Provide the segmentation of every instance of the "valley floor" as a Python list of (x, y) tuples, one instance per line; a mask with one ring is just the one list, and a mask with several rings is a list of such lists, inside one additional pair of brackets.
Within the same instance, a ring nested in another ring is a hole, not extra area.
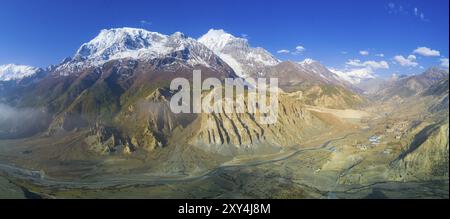
[[(33, 150), (47, 152), (47, 146), (36, 146), (36, 142), (49, 144), (39, 138), (30, 140), (0, 141), (0, 197), (5, 198), (218, 198), (449, 198), (449, 177), (436, 177), (416, 180), (399, 178), (392, 169), (391, 163), (401, 151), (398, 137), (394, 134), (381, 133), (388, 119), (375, 112), (324, 109), (312, 107), (310, 110), (333, 114), (358, 126), (356, 130), (344, 130), (327, 133), (313, 140), (286, 148), (276, 154), (262, 155), (242, 155), (215, 163), (193, 172), (185, 172), (164, 167), (152, 168), (153, 163), (144, 162), (147, 158), (135, 157), (134, 159), (112, 158), (97, 161), (89, 158), (89, 154), (78, 154), (86, 159), (73, 162), (77, 157), (58, 158), (58, 163), (49, 154), (45, 163), (38, 151), (34, 154)], [(79, 132), (65, 136), (64, 142), (77, 142)], [(59, 150), (75, 152), (74, 145), (66, 144)], [(373, 136), (381, 136), (380, 139), (373, 140)], [(165, 157), (163, 152), (158, 156)]]

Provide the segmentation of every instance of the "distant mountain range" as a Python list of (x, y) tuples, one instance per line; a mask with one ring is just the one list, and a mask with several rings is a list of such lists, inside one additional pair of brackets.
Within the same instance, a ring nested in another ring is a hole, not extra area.
[(19, 80), (23, 78), (32, 76), (36, 74), (41, 69), (33, 67), (24, 65), (8, 64), (6, 65), (0, 65), (0, 81), (6, 81)]
[(422, 93), (433, 85), (436, 84), (444, 79), (449, 78), (449, 72), (438, 68), (430, 68), (423, 73), (418, 75), (407, 76), (396, 79), (391, 80), (386, 82), (382, 84), (376, 92), (374, 92), (376, 99), (388, 100), (394, 97), (404, 98), (416, 95)]
[[(73, 57), (64, 59), (59, 65), (49, 67), (50, 71), (57, 72), (62, 75), (78, 72), (90, 67), (98, 67), (110, 61), (128, 59), (147, 61), (164, 58), (179, 59), (184, 65), (193, 66), (200, 65), (211, 68), (220, 68), (225, 63), (232, 68), (236, 75), (240, 77), (255, 77), (264, 76), (270, 69), (282, 63), (265, 49), (259, 47), (255, 48), (251, 47), (247, 39), (236, 37), (222, 30), (212, 29), (197, 40), (186, 36), (179, 32), (170, 35), (166, 35), (141, 29), (129, 28), (115, 28), (117, 29), (102, 30), (99, 35), (90, 41), (81, 45)], [(341, 83), (349, 83), (354, 81), (342, 75), (330, 71), (325, 67), (314, 61), (307, 59), (299, 64), (299, 68), (324, 79)], [(7, 65), (0, 67), (0, 81), (16, 80), (33, 75), (38, 69), (30, 66)]]

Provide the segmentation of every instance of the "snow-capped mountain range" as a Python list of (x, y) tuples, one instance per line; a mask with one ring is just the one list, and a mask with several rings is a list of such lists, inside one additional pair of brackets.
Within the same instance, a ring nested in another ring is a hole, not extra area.
[[(103, 30), (92, 40), (81, 45), (72, 58), (67, 58), (56, 67), (52, 67), (50, 71), (54, 71), (63, 76), (91, 67), (100, 67), (109, 61), (127, 59), (146, 61), (168, 57), (176, 59), (182, 63), (193, 67), (200, 65), (210, 68), (217, 69), (223, 67), (223, 61), (239, 76), (245, 78), (263, 76), (265, 69), (278, 65), (282, 62), (276, 58), (268, 51), (260, 47), (251, 47), (247, 39), (236, 37), (220, 29), (211, 29), (197, 40), (186, 36), (179, 32), (169, 35), (136, 28), (115, 28), (113, 29)], [(360, 81), (357, 75), (348, 75), (325, 67), (318, 62), (311, 59), (306, 59), (298, 64), (303, 70), (312, 72), (323, 78), (333, 81), (339, 80), (346, 83), (356, 83)], [(0, 80), (4, 81), (20, 79), (35, 74), (38, 69), (31, 66), (5, 65), (0, 67)]]
[(25, 65), (8, 64), (6, 65), (0, 65), (0, 81), (9, 81), (16, 80), (24, 78), (29, 77), (35, 74), (39, 71), (39, 68), (37, 68)]
[(100, 66), (109, 61), (114, 60), (127, 59), (144, 60), (144, 61), (158, 58), (171, 57), (177, 58), (186, 63), (192, 66), (201, 65), (212, 68), (218, 67), (215, 58), (215, 54), (205, 46), (194, 39), (190, 38), (179, 32), (170, 35), (166, 35), (155, 32), (151, 32), (143, 29), (129, 28), (118, 28), (116, 29), (102, 30), (99, 35), (87, 43), (84, 43), (78, 50), (72, 59), (65, 61), (56, 69), (61, 72), (65, 72), (76, 71), (77, 69), (95, 66)]
[(231, 67), (232, 67), (236, 74), (242, 77), (247, 77), (256, 75), (264, 68), (268, 66), (273, 66), (279, 64), (281, 61), (277, 59), (265, 49), (258, 47), (254, 48), (250, 46), (247, 39), (236, 37), (228, 33), (221, 29), (219, 30), (211, 29), (204, 35), (197, 40), (213, 51)]

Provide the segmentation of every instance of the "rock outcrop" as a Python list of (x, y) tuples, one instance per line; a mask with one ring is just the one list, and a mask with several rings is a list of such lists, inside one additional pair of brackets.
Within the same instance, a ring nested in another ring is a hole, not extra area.
[(392, 178), (396, 180), (418, 180), (416, 179), (428, 180), (441, 178), (448, 179), (449, 175), (449, 142), (448, 138), (449, 134), (449, 125), (448, 122), (443, 124), (433, 124), (425, 127), (416, 133), (410, 143), (399, 156), (396, 160), (392, 162)]

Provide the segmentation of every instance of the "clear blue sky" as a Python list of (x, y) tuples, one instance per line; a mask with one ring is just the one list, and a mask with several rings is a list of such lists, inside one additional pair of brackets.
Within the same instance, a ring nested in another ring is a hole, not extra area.
[[(100, 0), (1, 0), (0, 5), (0, 64), (15, 63), (44, 67), (50, 64), (56, 64), (64, 58), (73, 55), (79, 46), (96, 36), (101, 29), (117, 27), (139, 27), (166, 34), (180, 31), (196, 39), (211, 28), (221, 28), (237, 36), (246, 36), (252, 45), (264, 47), (282, 60), (302, 60), (307, 57), (320, 61), (327, 66), (339, 69), (355, 68), (346, 64), (351, 59), (359, 59), (361, 64), (367, 61), (387, 61), (389, 69), (375, 68), (375, 74), (388, 75), (394, 73), (416, 73), (422, 71), (420, 66), (426, 68), (441, 64), (441, 59), (448, 58), (449, 38), (449, 0), (322, 0), (309, 1), (294, 0), (290, 1), (224, 0), (209, 1), (205, 0), (138, 1)], [(426, 47), (440, 52), (439, 56), (425, 56), (415, 53), (416, 59), (408, 60), (408, 56), (418, 47)], [(401, 54), (407, 61), (403, 66), (393, 58)], [(300, 53), (295, 52), (296, 46), (302, 46), (306, 49)], [(360, 55), (361, 50), (368, 51), (369, 55)], [(281, 50), (289, 50), (290, 53), (277, 53)], [(384, 53), (384, 57), (375, 56)]]

